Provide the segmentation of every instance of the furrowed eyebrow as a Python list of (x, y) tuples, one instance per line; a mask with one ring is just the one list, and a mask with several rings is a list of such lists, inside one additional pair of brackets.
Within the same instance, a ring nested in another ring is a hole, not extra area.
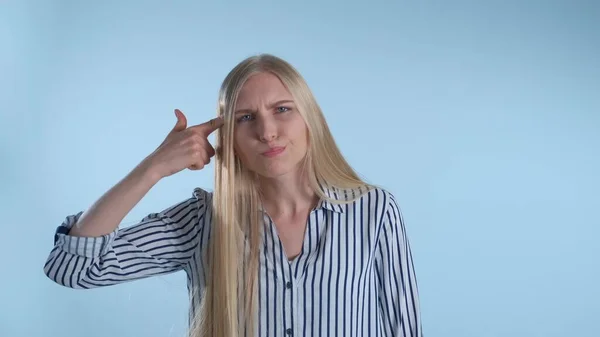
[[(283, 99), (285, 100), (280, 100), (269, 104), (269, 108), (271, 108), (279, 106), (283, 104), (295, 103), (293, 102), (295, 101), (288, 99)], [(240, 109), (235, 111), (235, 114), (250, 113), (254, 112), (254, 109)]]
[(238, 114), (246, 113), (250, 113), (254, 111), (251, 109), (239, 109), (241, 110), (236, 110), (235, 112), (236, 116)]
[(288, 103), (294, 103), (294, 101), (293, 100), (285, 99), (284, 100), (280, 100), (273, 103), (268, 106), (271, 108), (275, 107), (277, 106)]

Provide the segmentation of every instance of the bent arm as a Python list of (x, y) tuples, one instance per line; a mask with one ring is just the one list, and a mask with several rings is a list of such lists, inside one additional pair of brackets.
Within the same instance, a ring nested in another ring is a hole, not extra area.
[(197, 188), (192, 197), (157, 213), (151, 213), (135, 225), (98, 236), (76, 236), (69, 234), (84, 212), (68, 216), (56, 230), (54, 246), (50, 253), (44, 266), (44, 273), (57, 284), (73, 288), (91, 288), (111, 285), (151, 276), (171, 273), (183, 269), (193, 255), (198, 245), (200, 230), (204, 223), (207, 192)]
[(160, 179), (160, 177), (151, 166), (148, 161), (144, 160), (137, 166), (125, 177), (110, 189), (95, 202), (94, 202), (90, 208), (81, 214), (78, 214), (76, 221), (70, 228), (69, 234), (73, 236), (86, 237), (98, 237), (105, 236), (114, 231), (119, 225), (125, 217), (139, 202)]

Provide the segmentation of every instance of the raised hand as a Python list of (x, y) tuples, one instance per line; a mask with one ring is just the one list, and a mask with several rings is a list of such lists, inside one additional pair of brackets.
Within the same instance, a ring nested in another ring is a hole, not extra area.
[(187, 120), (184, 114), (180, 110), (176, 109), (175, 114), (177, 118), (177, 122), (165, 139), (155, 151), (150, 155), (146, 159), (153, 168), (159, 175), (162, 178), (172, 175), (187, 168), (191, 170), (201, 170), (209, 163), (211, 158), (215, 155), (215, 150), (208, 140), (208, 136), (223, 125), (223, 119), (218, 117), (201, 124), (187, 127)]

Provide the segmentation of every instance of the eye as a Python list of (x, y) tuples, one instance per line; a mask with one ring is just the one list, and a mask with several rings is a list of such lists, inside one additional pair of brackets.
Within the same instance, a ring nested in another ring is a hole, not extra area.
[(253, 116), (250, 114), (243, 114), (245, 115), (241, 115), (237, 120), (237, 122), (243, 122), (252, 120)]
[(290, 110), (289, 108), (285, 107), (277, 107), (277, 110), (276, 111), (280, 113), (286, 112)]

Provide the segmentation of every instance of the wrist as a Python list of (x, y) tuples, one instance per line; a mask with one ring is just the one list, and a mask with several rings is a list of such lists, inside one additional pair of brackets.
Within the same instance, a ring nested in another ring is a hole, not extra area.
[(134, 170), (136, 174), (140, 176), (144, 181), (148, 182), (148, 184), (153, 185), (159, 182), (163, 177), (158, 168), (154, 165), (148, 160), (146, 159), (139, 164)]

